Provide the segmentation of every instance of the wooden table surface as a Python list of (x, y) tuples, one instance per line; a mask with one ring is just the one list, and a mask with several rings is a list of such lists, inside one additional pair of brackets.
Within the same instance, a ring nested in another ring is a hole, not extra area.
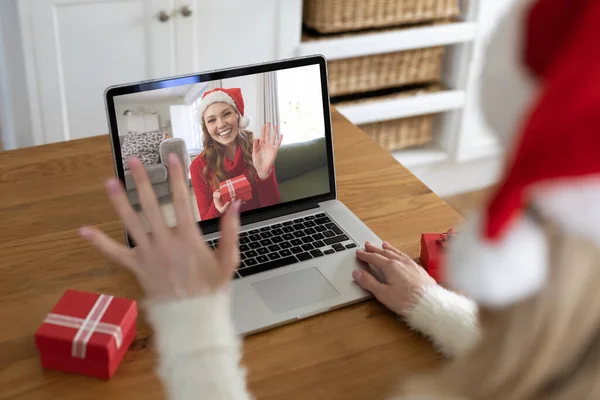
[[(160, 385), (153, 373), (155, 355), (151, 347), (152, 334), (142, 314), (139, 318), (137, 336), (113, 379), (107, 382), (85, 377), (42, 370), (33, 339), (34, 332), (65, 290), (69, 288), (142, 299), (141, 292), (134, 279), (77, 236), (77, 230), (81, 225), (94, 224), (119, 240), (124, 240), (124, 232), (103, 191), (103, 181), (114, 174), (109, 140), (106, 136), (92, 138), (0, 153), (0, 399), (158, 399), (162, 397)], [(249, 386), (258, 399), (366, 399), (385, 398), (393, 391), (402, 378), (440, 364), (441, 360), (427, 340), (412, 332), (389, 311), (372, 300), (248, 337), (245, 341), (244, 361), (249, 371)], [(414, 258), (418, 257), (420, 232), (443, 232), (458, 221), (460, 216), (407, 170), (338, 113), (333, 112), (333, 125), (339, 198), (377, 234)]]

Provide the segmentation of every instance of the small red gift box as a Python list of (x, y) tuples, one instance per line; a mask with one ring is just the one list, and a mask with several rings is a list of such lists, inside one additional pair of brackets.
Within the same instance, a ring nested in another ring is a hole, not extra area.
[(37, 331), (35, 335), (36, 346), (40, 352), (42, 366), (45, 368), (91, 376), (103, 379), (110, 379), (123, 358), (136, 333), (137, 306), (135, 301), (101, 294), (96, 294), (73, 290), (67, 290)]
[(247, 178), (243, 175), (238, 176), (220, 183), (220, 187), (219, 188), (223, 204), (230, 202), (232, 198), (236, 198), (243, 201), (248, 201), (252, 199), (252, 190), (251, 185)]
[(457, 235), (452, 228), (447, 232), (442, 234), (434, 233), (425, 233), (421, 235), (421, 250), (420, 259), (422, 265), (431, 277), (435, 279), (437, 283), (445, 283), (444, 269), (443, 265), (446, 248), (452, 236)]

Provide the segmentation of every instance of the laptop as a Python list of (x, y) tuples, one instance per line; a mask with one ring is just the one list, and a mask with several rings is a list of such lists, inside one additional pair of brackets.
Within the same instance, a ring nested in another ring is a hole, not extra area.
[[(326, 60), (319, 55), (108, 87), (104, 94), (116, 172), (126, 188), (128, 199), (149, 230), (125, 159), (131, 155), (138, 155), (146, 167), (166, 223), (175, 226), (166, 155), (174, 151), (181, 159), (189, 175), (189, 193), (199, 225), (209, 246), (216, 249), (219, 244), (219, 214), (230, 198), (242, 198), (240, 244), (241, 262), (233, 280), (233, 318), (238, 334), (249, 334), (326, 312), (371, 297), (351, 277), (352, 270), (367, 267), (356, 259), (355, 252), (366, 241), (381, 245), (381, 240), (337, 198)], [(252, 146), (251, 138), (266, 137), (266, 131), (281, 143), (268, 175), (255, 165), (251, 156)], [(133, 240), (127, 235), (128, 244), (134, 248)]]

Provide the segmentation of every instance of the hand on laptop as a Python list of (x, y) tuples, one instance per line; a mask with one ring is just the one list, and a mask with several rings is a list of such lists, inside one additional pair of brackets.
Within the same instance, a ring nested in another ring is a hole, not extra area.
[(278, 135), (278, 129), (276, 125), (271, 133), (271, 122), (263, 125), (260, 138), (254, 139), (252, 155), (253, 164), (257, 172), (259, 179), (263, 180), (267, 178), (271, 171), (284, 135)]
[(359, 259), (366, 262), (379, 270), (385, 277), (387, 283), (382, 283), (366, 270), (354, 271), (353, 277), (359, 285), (370, 292), (384, 305), (397, 314), (403, 316), (411, 308), (425, 285), (437, 285), (434, 279), (429, 276), (426, 271), (408, 256), (384, 241), (382, 249), (367, 242), (365, 246), (365, 251), (359, 250), (355, 253)]
[(175, 154), (171, 153), (168, 158), (168, 163), (177, 227), (173, 229), (168, 228), (164, 221), (145, 169), (138, 158), (128, 160), (129, 166), (135, 180), (143, 210), (151, 225), (152, 235), (146, 232), (138, 216), (131, 206), (120, 182), (115, 179), (108, 180), (106, 185), (110, 201), (138, 246), (133, 250), (117, 242), (102, 232), (92, 227), (84, 227), (80, 229), (80, 234), (111, 259), (134, 273), (149, 299), (168, 299), (213, 293), (228, 285), (239, 262), (238, 233), (240, 224), (239, 217), (240, 201), (233, 201), (227, 212), (221, 219), (221, 239), (218, 250), (212, 251), (205, 243), (192, 212), (187, 181), (180, 160)]

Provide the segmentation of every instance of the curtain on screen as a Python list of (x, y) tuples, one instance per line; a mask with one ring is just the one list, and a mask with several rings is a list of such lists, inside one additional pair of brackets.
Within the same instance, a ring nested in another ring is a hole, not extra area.
[(274, 126), (281, 128), (280, 124), (278, 91), (277, 78), (277, 73), (273, 71), (274, 72), (268, 72), (263, 75), (263, 88), (264, 108), (263, 123), (270, 123)]

